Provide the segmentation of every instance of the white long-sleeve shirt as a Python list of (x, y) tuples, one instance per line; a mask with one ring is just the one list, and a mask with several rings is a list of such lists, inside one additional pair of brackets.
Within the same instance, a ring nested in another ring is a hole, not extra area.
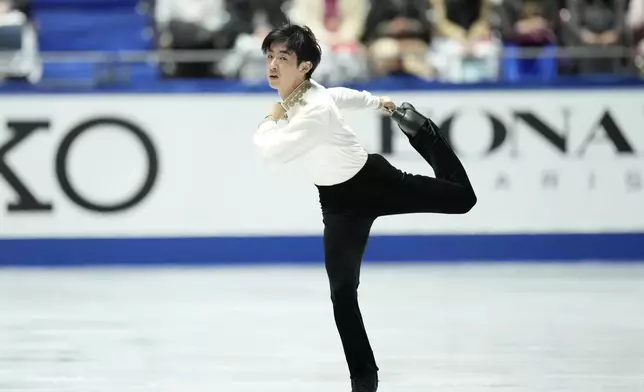
[(339, 87), (326, 88), (311, 79), (299, 86), (282, 104), (286, 110), (287, 119), (278, 122), (270, 120), (263, 121), (259, 126), (254, 136), (254, 142), (264, 157), (271, 161), (285, 163), (297, 158), (303, 162), (311, 176), (313, 183), (321, 186), (338, 184), (347, 181), (357, 173), (365, 164), (368, 154), (359, 142), (354, 132), (346, 123), (340, 110), (381, 109), (380, 98), (368, 92)]

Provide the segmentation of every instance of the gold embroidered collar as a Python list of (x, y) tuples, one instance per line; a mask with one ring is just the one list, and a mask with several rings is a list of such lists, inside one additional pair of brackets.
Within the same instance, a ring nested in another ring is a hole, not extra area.
[(291, 109), (298, 105), (306, 105), (306, 101), (303, 98), (304, 94), (312, 87), (312, 82), (308, 79), (306, 79), (286, 98), (282, 104), (285, 110)]

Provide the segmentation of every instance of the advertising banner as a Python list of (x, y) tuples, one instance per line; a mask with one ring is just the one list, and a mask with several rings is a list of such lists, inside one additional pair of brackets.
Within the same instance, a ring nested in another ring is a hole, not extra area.
[[(0, 97), (0, 238), (89, 238), (313, 236), (321, 235), (322, 223), (316, 188), (297, 161), (281, 167), (264, 163), (252, 144), (252, 134), (278, 96), (270, 95), (211, 95), (50, 95)], [(467, 215), (409, 215), (380, 218), (373, 226), (374, 235), (492, 235), (644, 232), (644, 101), (642, 92), (625, 90), (573, 91), (537, 90), (533, 91), (439, 92), (398, 92), (389, 94), (399, 103), (409, 101), (439, 124), (466, 166), (478, 197), (478, 205)], [(391, 120), (368, 108), (345, 113), (346, 119), (370, 152), (380, 153), (404, 171), (434, 175), (429, 165), (413, 150)]]

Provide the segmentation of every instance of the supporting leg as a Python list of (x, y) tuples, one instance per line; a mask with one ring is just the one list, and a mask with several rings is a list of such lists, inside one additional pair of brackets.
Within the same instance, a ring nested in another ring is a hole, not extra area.
[[(351, 377), (354, 381), (368, 379), (377, 380), (376, 375), (378, 370), (359, 307), (357, 290), (359, 285), (360, 269), (363, 255), (367, 242), (373, 219), (341, 214), (324, 214), (324, 236), (325, 266), (329, 280), (335, 321), (340, 336)], [(364, 391), (376, 391), (375, 387)]]

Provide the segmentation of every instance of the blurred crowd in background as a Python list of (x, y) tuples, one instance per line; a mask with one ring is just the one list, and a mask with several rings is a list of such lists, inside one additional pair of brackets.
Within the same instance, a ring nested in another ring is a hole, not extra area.
[[(528, 75), (547, 79), (559, 75), (644, 75), (644, 0), (138, 0), (130, 7), (132, 14), (145, 21), (141, 33), (149, 43), (148, 50), (217, 51), (206, 60), (185, 58), (181, 61), (166, 59), (155, 65), (163, 78), (223, 78), (254, 82), (264, 78), (264, 59), (259, 47), (268, 30), (289, 21), (310, 26), (319, 39), (323, 50), (323, 59), (316, 73), (316, 79), (327, 84), (338, 84), (400, 74), (413, 75), (425, 80), (459, 83), (502, 80), (515, 82)], [(48, 31), (55, 35), (53, 17), (41, 16), (50, 28), (42, 30), (38, 10), (32, 12), (30, 0), (0, 0), (0, 52), (19, 55), (20, 59), (4, 57), (0, 64), (0, 73), (17, 68), (37, 79), (38, 52), (57, 49), (46, 45)], [(126, 22), (114, 19), (118, 33), (103, 31), (125, 50), (133, 48), (125, 44)], [(59, 25), (65, 25), (65, 19), (59, 19)]]

